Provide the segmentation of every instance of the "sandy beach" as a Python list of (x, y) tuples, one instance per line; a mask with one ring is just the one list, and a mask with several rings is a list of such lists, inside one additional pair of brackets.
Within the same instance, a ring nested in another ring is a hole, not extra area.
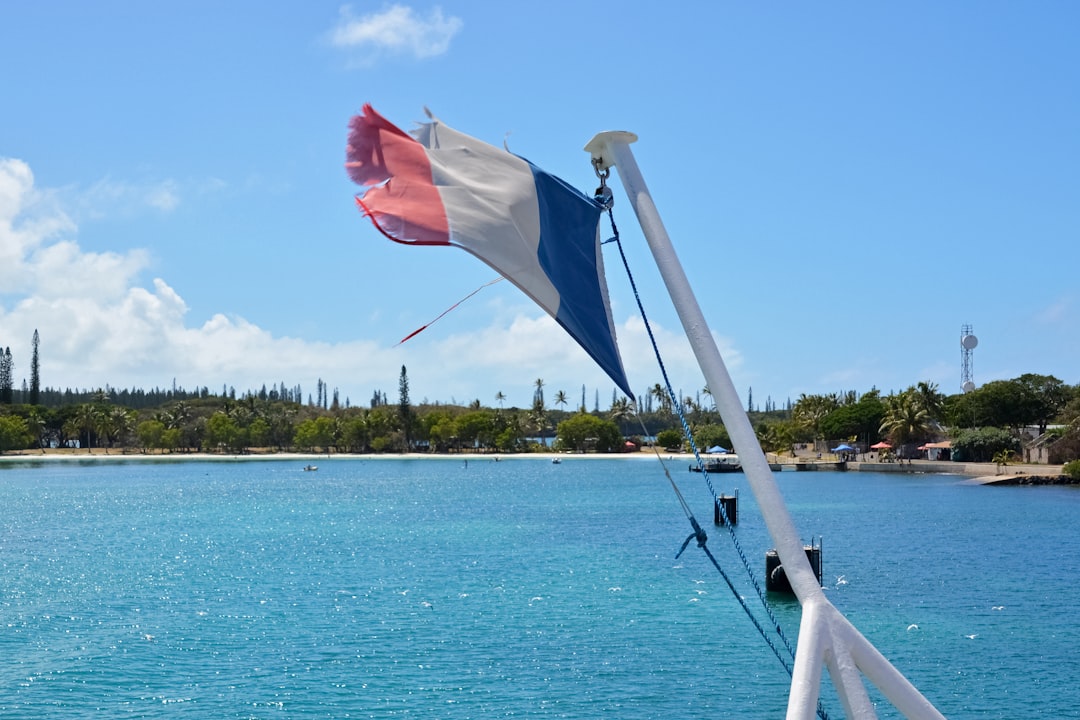
[[(648, 448), (635, 452), (613, 453), (562, 453), (553, 451), (532, 453), (464, 453), (442, 454), (420, 453), (390, 453), (368, 454), (275, 452), (264, 450), (253, 450), (244, 454), (164, 452), (143, 453), (129, 450), (98, 448), (87, 449), (55, 448), (54, 449), (10, 451), (0, 455), (0, 463), (23, 462), (108, 461), (171, 462), (199, 461), (220, 462), (253, 461), (286, 461), (316, 464), (320, 461), (339, 459), (386, 460), (415, 459), (457, 461), (507, 461), (543, 459), (547, 460), (582, 461), (605, 459), (647, 460), (657, 458), (657, 453)], [(935, 473), (963, 475), (980, 484), (1043, 484), (1062, 480), (1062, 465), (1014, 464), (1000, 467), (992, 463), (960, 463), (914, 460), (902, 463), (848, 462), (848, 470), (859, 472), (913, 473)], [(659, 451), (659, 457), (666, 461), (690, 464), (694, 462), (693, 454)], [(779, 458), (770, 452), (768, 461), (793, 464), (808, 458)]]
[[(90, 449), (65, 449), (55, 449), (10, 451), (0, 455), (0, 461), (121, 461), (125, 460), (154, 461), (272, 461), (276, 460), (310, 462), (329, 459), (355, 459), (386, 460), (405, 459), (502, 461), (520, 459), (563, 459), (572, 458), (577, 460), (622, 458), (627, 459), (655, 459), (656, 455), (649, 451), (622, 453), (563, 453), (554, 451), (530, 453), (371, 453), (367, 454), (278, 452), (258, 450), (237, 454), (194, 452), (143, 452), (128, 450), (96, 448)], [(660, 453), (664, 459), (692, 460), (693, 456), (689, 454)]]

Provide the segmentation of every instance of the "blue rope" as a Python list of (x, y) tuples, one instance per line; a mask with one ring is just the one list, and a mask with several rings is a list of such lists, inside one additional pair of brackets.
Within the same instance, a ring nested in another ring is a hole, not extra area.
[[(667, 392), (672, 401), (672, 406), (682, 426), (684, 435), (688, 441), (704, 481), (722, 516), (733, 546), (742, 562), (748, 577), (771, 623), (791, 659), (785, 658), (744, 600), (723, 568), (707, 546), (707, 537), (685, 502), (665, 466), (664, 470), (684, 509), (694, 531), (684, 542), (676, 556), (680, 556), (691, 540), (696, 539), (699, 546), (716, 569), (756, 629), (790, 676), (792, 676), (795, 652), (782, 629), (753, 572), (749, 561), (738, 540), (723, 503), (719, 503), (718, 495), (708, 474), (679, 399), (674, 392), (654, 335), (626, 257), (610, 204), (606, 204), (607, 211), (613, 234), (612, 238), (604, 243), (614, 242), (617, 247), (640, 313), (661, 372)], [(828, 720), (828, 715), (819, 699), (816, 714), (823, 720)]]

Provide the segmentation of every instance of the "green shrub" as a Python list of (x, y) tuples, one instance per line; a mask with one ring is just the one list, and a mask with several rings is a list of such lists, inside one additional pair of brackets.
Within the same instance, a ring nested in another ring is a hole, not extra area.
[(1063, 473), (1071, 479), (1080, 481), (1080, 460), (1074, 460), (1063, 465)]
[(1, 416), (0, 421), (0, 453), (10, 450), (27, 449), (33, 442), (33, 437), (24, 419), (16, 416)]
[(559, 423), (556, 429), (557, 436), (556, 447), (561, 450), (586, 451), (594, 451), (603, 453), (621, 451), (623, 443), (622, 436), (617, 424), (610, 420), (599, 418), (587, 413), (579, 413)]
[(952, 441), (952, 460), (959, 462), (992, 462), (995, 455), (1003, 451), (1014, 453), (1021, 451), (1019, 440), (1004, 429), (989, 427), (961, 430)]
[[(710, 447), (718, 445), (726, 448), (731, 449), (733, 445), (730, 437), (725, 427), (721, 424), (708, 423), (697, 427), (694, 431), (695, 440), (700, 450), (704, 450)], [(682, 437), (680, 433), (679, 443), (681, 443)]]
[(657, 433), (657, 446), (664, 448), (681, 448), (683, 441), (683, 433), (674, 429), (667, 429)]

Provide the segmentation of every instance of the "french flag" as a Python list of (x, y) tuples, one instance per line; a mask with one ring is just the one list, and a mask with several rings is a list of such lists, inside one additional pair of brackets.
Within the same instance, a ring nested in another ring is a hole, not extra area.
[(433, 117), (410, 134), (401, 130), (365, 104), (361, 113), (350, 120), (346, 168), (353, 181), (367, 189), (355, 201), (385, 236), (404, 244), (458, 246), (479, 258), (534, 300), (571, 335), (629, 398), (633, 399), (618, 350), (604, 275), (599, 232), (600, 205), (596, 201), (518, 156), (451, 129)]

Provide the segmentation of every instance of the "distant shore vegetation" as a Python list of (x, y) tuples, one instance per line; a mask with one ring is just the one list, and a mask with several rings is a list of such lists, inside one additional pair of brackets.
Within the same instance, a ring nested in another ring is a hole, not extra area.
[[(463, 405), (410, 401), (407, 369), (402, 366), (395, 403), (378, 389), (365, 407), (345, 403), (320, 380), (315, 396), (303, 401), (299, 386), (279, 385), (238, 394), (230, 388), (216, 394), (203, 387), (191, 392), (178, 387), (150, 390), (105, 388), (91, 391), (15, 389), (0, 371), (0, 453), (61, 448), (139, 453), (237, 453), (310, 452), (330, 453), (473, 452), (524, 453), (541, 451), (626, 453), (650, 444), (669, 450), (690, 450), (677, 409), (691, 429), (698, 451), (718, 445), (731, 449), (731, 441), (706, 387), (682, 398), (657, 384), (633, 401), (615, 392), (602, 409), (598, 390), (594, 391), (592, 409), (586, 407), (585, 389), (573, 404), (563, 389), (547, 395), (543, 379), (532, 381), (533, 403), (529, 408), (505, 407), (505, 395), (497, 390), (488, 405), (477, 399)], [(909, 457), (921, 444), (950, 439), (950, 459), (974, 462), (1030, 462), (1031, 447), (1038, 445), (1039, 462), (1061, 464), (1080, 459), (1080, 386), (1069, 386), (1052, 376), (1026, 374), (1012, 380), (991, 382), (969, 393), (943, 395), (934, 384), (923, 382), (886, 396), (876, 389), (801, 396), (779, 408), (767, 399), (765, 409), (755, 406), (750, 392), (746, 409), (764, 451), (782, 454), (799, 447), (824, 451), (844, 443), (863, 451), (882, 440), (892, 445), (888, 452)]]
[[(70, 390), (41, 388), (38, 332), (34, 330), (29, 380), (17, 391), (11, 348), (0, 348), (0, 453), (31, 450), (76, 449), (153, 453), (337, 452), (341, 453), (460, 452), (631, 452), (648, 444), (675, 451), (733, 446), (707, 387), (688, 394), (657, 382), (633, 400), (613, 390), (608, 406), (602, 410), (599, 390), (594, 390), (592, 410), (588, 409), (585, 385), (578, 404), (561, 388), (550, 395), (542, 377), (532, 382), (533, 399), (530, 408), (505, 407), (505, 393), (495, 391), (492, 406), (475, 399), (467, 404), (412, 403), (406, 366), (401, 367), (395, 404), (377, 388), (366, 407), (356, 406), (318, 379), (315, 397), (304, 398), (301, 386), (280, 384), (238, 394), (234, 388), (186, 390), (182, 388)], [(944, 396), (935, 384), (923, 382), (885, 396), (877, 389), (802, 396), (779, 407), (770, 396), (761, 408), (749, 388), (746, 409), (763, 451), (779, 454), (809, 448), (819, 453), (844, 444), (857, 454), (887, 441), (886, 455), (913, 459), (929, 443), (950, 440), (946, 459), (1004, 464), (1033, 461), (1060, 464), (1080, 460), (1080, 385), (1071, 386), (1051, 375), (1025, 374), (1011, 380), (990, 382), (970, 392)]]

